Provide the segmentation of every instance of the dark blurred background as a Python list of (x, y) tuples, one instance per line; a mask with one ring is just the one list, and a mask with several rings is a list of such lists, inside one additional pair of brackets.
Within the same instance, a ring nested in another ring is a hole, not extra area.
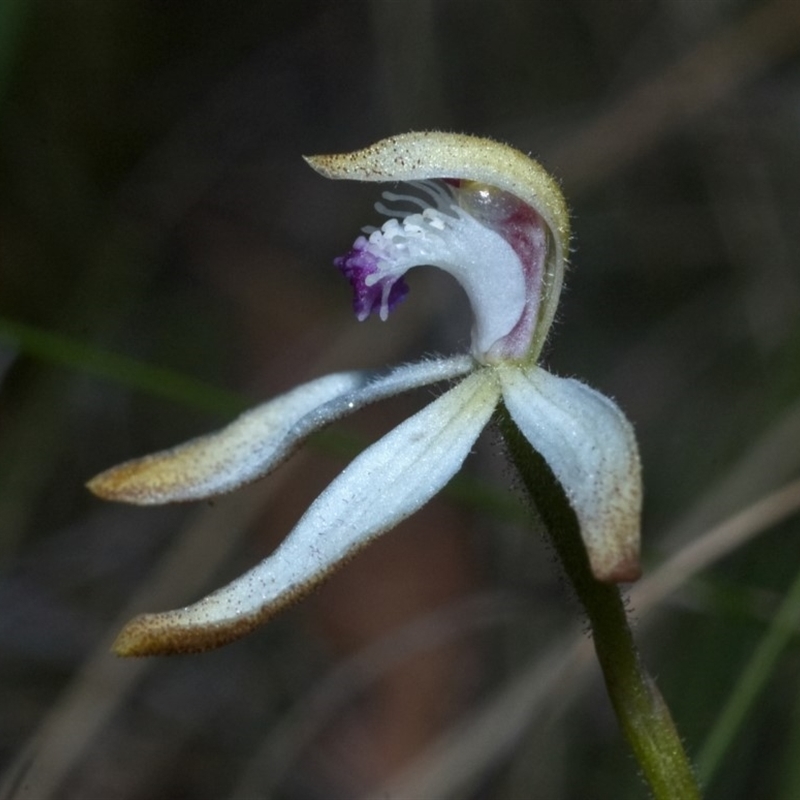
[[(146, 510), (102, 504), (83, 489), (84, 481), (105, 467), (220, 426), (242, 408), (330, 370), (378, 366), (460, 348), (469, 340), (469, 309), (450, 279), (430, 269), (412, 273), (410, 299), (385, 323), (353, 319), (348, 287), (331, 265), (364, 225), (376, 223), (376, 187), (324, 182), (303, 163), (301, 154), (350, 150), (404, 130), (438, 128), (493, 136), (535, 155), (561, 180), (575, 218), (572, 269), (545, 361), (557, 374), (578, 376), (616, 399), (638, 428), (645, 469), (644, 558), (649, 571), (740, 510), (754, 509), (750, 536), (701, 569), (684, 568), (673, 591), (632, 609), (644, 658), (657, 677), (693, 756), (701, 755), (756, 649), (777, 630), (773, 620), (800, 569), (799, 490), (775, 525), (758, 502), (800, 475), (800, 6), (793, 0), (495, 0), (256, 1), (0, 0), (0, 762), (3, 798), (203, 798), (327, 800), (358, 798), (645, 798), (592, 660), (561, 652), (583, 636), (576, 606), (515, 498), (497, 440), (487, 432), (453, 488), (358, 557), (312, 597), (240, 643), (199, 656), (121, 662), (107, 652), (115, 631), (134, 613), (186, 605), (266, 556), (351, 454), (426, 401), (429, 391), (374, 407), (315, 441), (272, 477), (212, 505)], [(756, 670), (758, 697), (733, 724), (709, 782), (708, 798), (800, 798), (800, 648), (793, 621), (775, 658)]]

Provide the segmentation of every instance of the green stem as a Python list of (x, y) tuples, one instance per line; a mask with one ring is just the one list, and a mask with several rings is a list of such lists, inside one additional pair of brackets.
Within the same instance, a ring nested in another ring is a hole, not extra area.
[(498, 415), (498, 423), (509, 452), (567, 576), (590, 620), (595, 648), (612, 704), (620, 724), (656, 800), (697, 800), (701, 796), (697, 780), (664, 700), (641, 662), (629, 625), (621, 594), (617, 586), (598, 582), (592, 574), (576, 518), (559, 484), (542, 458), (531, 446), (512, 421), (502, 405)]

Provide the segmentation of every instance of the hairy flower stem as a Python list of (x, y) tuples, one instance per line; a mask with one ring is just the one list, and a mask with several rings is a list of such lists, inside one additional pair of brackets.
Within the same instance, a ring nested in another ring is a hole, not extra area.
[(510, 455), (567, 576), (590, 621), (595, 648), (612, 705), (655, 800), (695, 800), (701, 797), (699, 786), (668, 709), (658, 689), (641, 662), (628, 621), (622, 597), (616, 585), (598, 582), (592, 574), (576, 518), (563, 492), (543, 458), (533, 449), (511, 419), (503, 404), (497, 411), (497, 421)]

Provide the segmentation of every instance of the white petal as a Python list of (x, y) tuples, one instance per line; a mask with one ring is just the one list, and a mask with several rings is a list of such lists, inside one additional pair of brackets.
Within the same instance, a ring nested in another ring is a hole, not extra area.
[(376, 536), (389, 529), (422, 506), (443, 487), (458, 470), (494, 410), (500, 393), (492, 371), (482, 370), (470, 376), (382, 438), (353, 461), (312, 504), (297, 525), (272, 556), (235, 581), (192, 606), (173, 611), (136, 617), (121, 633), (114, 647), (121, 656), (204, 650), (240, 637), (310, 590), (331, 571)]
[(545, 459), (562, 486), (577, 516), (593, 572), (599, 580), (620, 582), (637, 579), (639, 573), (639, 544), (642, 495), (641, 471), (637, 445), (632, 427), (620, 410), (610, 399), (576, 380), (557, 377), (538, 367), (522, 369), (505, 365), (499, 369), (505, 404), (513, 420), (532, 445)]
[(423, 385), (459, 376), (473, 368), (473, 361), (464, 355), (453, 358), (427, 361), (399, 367), (386, 374), (363, 372), (336, 373), (304, 384), (243, 414), (222, 430), (190, 441), (174, 448), (127, 462), (105, 471), (91, 480), (87, 485), (94, 493), (106, 499), (146, 505), (199, 499), (224, 493), (265, 475), (284, 460), (308, 435), (330, 423), (374, 401)]

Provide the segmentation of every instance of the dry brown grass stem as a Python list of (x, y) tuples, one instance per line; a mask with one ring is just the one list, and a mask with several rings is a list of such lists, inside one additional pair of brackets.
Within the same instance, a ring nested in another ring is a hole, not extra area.
[(797, 50), (800, 40), (800, 5), (794, 0), (773, 0), (756, 6), (750, 14), (720, 30), (668, 67), (625, 94), (547, 156), (546, 162), (558, 164), (561, 176), (572, 192), (597, 185), (655, 147), (668, 135), (684, 126), (693, 119), (708, 113), (715, 107)]

